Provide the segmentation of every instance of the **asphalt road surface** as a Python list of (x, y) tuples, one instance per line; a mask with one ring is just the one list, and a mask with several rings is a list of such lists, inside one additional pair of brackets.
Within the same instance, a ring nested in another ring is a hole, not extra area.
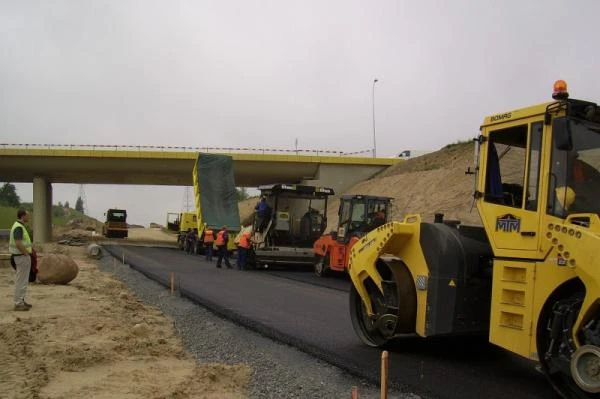
[[(120, 260), (124, 254), (126, 264), (168, 287), (170, 273), (174, 273), (176, 285), (181, 294), (223, 316), (272, 338), (294, 346), (343, 369), (377, 383), (379, 379), (380, 350), (366, 346), (359, 341), (352, 328), (348, 308), (349, 281), (343, 278), (318, 278), (308, 271), (241, 271), (215, 268), (215, 262), (205, 262), (203, 257), (187, 255), (176, 249), (115, 246), (107, 245), (107, 249)], [(543, 376), (535, 370), (534, 363), (509, 353), (488, 343), (484, 337), (422, 339), (417, 337), (405, 337), (389, 346), (389, 380), (394, 387), (430, 398), (550, 398), (557, 398)]]

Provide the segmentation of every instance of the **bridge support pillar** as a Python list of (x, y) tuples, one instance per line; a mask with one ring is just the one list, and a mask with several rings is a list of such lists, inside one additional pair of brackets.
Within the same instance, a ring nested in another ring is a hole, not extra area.
[(51, 230), (52, 224), (52, 186), (46, 177), (35, 176), (33, 179), (33, 240), (38, 243), (50, 242), (52, 238)]

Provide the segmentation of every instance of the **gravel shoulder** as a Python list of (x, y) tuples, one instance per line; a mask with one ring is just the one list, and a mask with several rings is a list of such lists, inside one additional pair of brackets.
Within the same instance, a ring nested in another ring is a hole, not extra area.
[[(111, 273), (125, 284), (141, 300), (147, 304), (155, 306), (172, 319), (178, 334), (182, 339), (185, 350), (194, 356), (199, 363), (246, 364), (251, 369), (247, 390), (248, 398), (349, 398), (352, 385), (358, 386), (359, 398), (379, 398), (380, 394), (378, 388), (329, 364), (306, 354), (293, 347), (276, 342), (220, 317), (183, 297), (166, 295), (167, 289), (134, 270), (117, 262), (107, 252), (98, 263), (101, 270)], [(420, 398), (411, 393), (390, 392), (389, 398)]]

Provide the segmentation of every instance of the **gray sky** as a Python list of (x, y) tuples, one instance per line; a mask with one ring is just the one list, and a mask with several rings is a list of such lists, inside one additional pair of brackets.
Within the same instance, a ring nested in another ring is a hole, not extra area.
[[(600, 2), (592, 0), (564, 1), (535, 0), (523, 1), (296, 1), (8, 1), (0, 0), (0, 142), (17, 143), (170, 145), (293, 148), (296, 137), (300, 148), (354, 151), (372, 148), (372, 82), (378, 78), (375, 91), (377, 155), (390, 157), (406, 149), (431, 150), (457, 140), (475, 136), (485, 115), (549, 100), (554, 80), (566, 79), (571, 96), (595, 101), (600, 90), (600, 57), (595, 53)], [(134, 223), (163, 222), (167, 210), (180, 211), (184, 188), (89, 186), (85, 188), (91, 214), (99, 217), (108, 206), (126, 206)], [(55, 200), (75, 202), (78, 185), (54, 185)], [(18, 185), (20, 197), (31, 200), (31, 185)]]

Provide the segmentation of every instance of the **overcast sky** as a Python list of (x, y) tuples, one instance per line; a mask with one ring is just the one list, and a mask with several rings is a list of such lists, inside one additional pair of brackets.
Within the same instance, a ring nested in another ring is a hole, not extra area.
[[(293, 148), (297, 138), (299, 148), (356, 151), (373, 148), (372, 94), (373, 78), (380, 79), (375, 87), (377, 156), (393, 156), (405, 149), (430, 150), (475, 136), (485, 115), (549, 100), (554, 80), (566, 79), (572, 96), (596, 101), (600, 92), (597, 18), (600, 13), (599, 0), (442, 1), (242, 1), (0, 1), (0, 143), (110, 144)], [(163, 222), (167, 210), (180, 211), (184, 195), (184, 188), (121, 187), (88, 185), (85, 190), (91, 215), (100, 216), (108, 206), (127, 207), (133, 223)], [(54, 185), (54, 200), (75, 203), (78, 185)], [(19, 184), (19, 195), (26, 200), (31, 200), (31, 184)]]

